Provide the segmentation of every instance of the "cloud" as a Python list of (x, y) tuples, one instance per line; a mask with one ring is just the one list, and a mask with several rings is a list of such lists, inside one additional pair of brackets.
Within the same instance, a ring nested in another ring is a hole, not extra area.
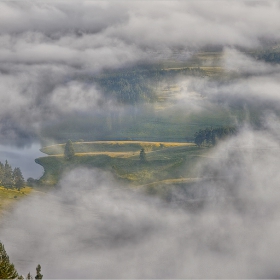
[(280, 72), (280, 69), (278, 65), (274, 65), (260, 61), (258, 61), (250, 56), (237, 51), (234, 49), (230, 49), (226, 48), (224, 51), (223, 55), (222, 64), (224, 70), (227, 71), (231, 72), (236, 72), (241, 75), (267, 75)]
[[(198, 177), (203, 178), (185, 192), (177, 192), (175, 187), (170, 204), (120, 185), (107, 173), (97, 170), (76, 169), (65, 175), (60, 184), (60, 190), (52, 193), (35, 195), (22, 202), (1, 224), (1, 237), (12, 260), (21, 272), (33, 271), (38, 262), (42, 265), (42, 272), (46, 278), (270, 278), (279, 277), (279, 241), (278, 230), (280, 225), (278, 216), (280, 195), (278, 171), (280, 163), (278, 155), (280, 151), (279, 134), (274, 134), (277, 129), (272, 122), (265, 131), (253, 131), (248, 128), (235, 137), (221, 143), (208, 155), (208, 159), (201, 161), (196, 168)], [(203, 204), (198, 208), (183, 207), (198, 201)]]
[(173, 96), (169, 99), (175, 103), (175, 108), (182, 107), (191, 111), (189, 112), (202, 112), (211, 108), (220, 107), (220, 110), (224, 109), (228, 110), (228, 114), (232, 114), (234, 109), (254, 114), (259, 119), (265, 118), (270, 112), (278, 113), (280, 99), (279, 93), (280, 87), (279, 78), (280, 70), (279, 65), (257, 60), (248, 54), (242, 53), (234, 49), (225, 48), (222, 54), (219, 64), (223, 70), (220, 77), (215, 79), (208, 77), (194, 77), (178, 76), (176, 82), (180, 90), (175, 95), (175, 99)]
[[(278, 90), (278, 67), (261, 63), (232, 49), (235, 48), (258, 48), (270, 43), (279, 41), (279, 5), (277, 1), (231, 1), (218, 1), (213, 2), (205, 1), (181, 1), (131, 2), (123, 1), (117, 2), (75, 1), (52, 3), (54, 2), (0, 2), (0, 78), (1, 82), (0, 97), (2, 103), (0, 131), (0, 144), (8, 143), (24, 146), (39, 138), (43, 128), (65, 116), (66, 112), (73, 118), (78, 112), (85, 114), (97, 110), (107, 110), (106, 106), (100, 106), (100, 104), (112, 104), (112, 100), (102, 95), (97, 86), (84, 81), (108, 70), (130, 67), (140, 64), (157, 62), (163, 59), (188, 60), (194, 52), (208, 46), (228, 47), (225, 52), (224, 67), (229, 70), (237, 70), (241, 73), (257, 76), (266, 74), (271, 76), (258, 81), (253, 79), (241, 82), (240, 86), (232, 83), (234, 93), (236, 88), (241, 88), (239, 95), (241, 99), (247, 98), (247, 92), (242, 93), (244, 88), (267, 84), (271, 89), (272, 94)], [(231, 87), (227, 89), (219, 84), (216, 89), (218, 95), (223, 97), (224, 91), (231, 91)], [(59, 104), (68, 93), (66, 104)], [(253, 91), (262, 91), (257, 96), (264, 96), (261, 88)], [(202, 82), (197, 80), (196, 90)], [(270, 95), (270, 90), (266, 90), (265, 95)], [(210, 85), (210, 91), (214, 90)]]
[[(105, 97), (96, 84), (88, 79), (106, 71), (176, 57), (186, 60), (195, 52), (203, 47), (219, 46), (225, 50), (221, 63), (230, 78), (219, 79), (186, 77), (178, 81), (181, 91), (176, 97), (171, 111), (179, 108), (197, 112), (217, 107), (232, 108), (237, 104), (240, 108), (254, 107), (260, 115), (268, 115), (267, 111), (275, 112), (263, 121), (263, 131), (254, 131), (248, 128), (235, 138), (222, 143), (212, 151), (208, 158), (197, 166), (197, 176), (203, 178), (183, 194), (175, 189), (169, 204), (119, 185), (110, 175), (99, 170), (75, 170), (66, 175), (60, 183), (61, 189), (57, 192), (35, 195), (20, 203), (16, 209), (1, 222), (1, 237), (13, 261), (21, 272), (33, 271), (39, 262), (42, 266), (42, 272), (45, 278), (268, 278), (279, 277), (279, 198), (279, 120), (277, 116), (279, 105), (279, 66), (259, 61), (237, 50), (241, 48), (259, 48), (279, 41), (280, 7), (278, 1), (180, 1), (124, 2), (69, 1), (65, 2), (0, 2), (0, 144), (27, 145), (39, 138), (46, 126), (51, 136), (52, 128), (71, 123), (78, 130), (82, 128), (90, 132), (89, 126), (81, 124), (93, 122), (100, 129), (99, 117), (109, 113), (112, 120), (117, 120), (116, 112), (131, 117), (132, 113), (143, 109), (119, 106), (113, 98)], [(203, 202), (202, 208), (192, 211), (180, 206)]]

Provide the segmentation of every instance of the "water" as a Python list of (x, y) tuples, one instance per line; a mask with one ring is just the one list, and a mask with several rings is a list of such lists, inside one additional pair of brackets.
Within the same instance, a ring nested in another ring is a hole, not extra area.
[(11, 165), (14, 170), (15, 166), (20, 168), (25, 179), (25, 180), (30, 177), (34, 178), (35, 179), (39, 179), (43, 174), (43, 168), (39, 165), (35, 163), (35, 158), (45, 156), (39, 149), (41, 148), (40, 144), (36, 143), (35, 143), (30, 146), (31, 147), (23, 148), (19, 148), (11, 146), (6, 146), (0, 145), (0, 161), (4, 164), (7, 159), (10, 165)]

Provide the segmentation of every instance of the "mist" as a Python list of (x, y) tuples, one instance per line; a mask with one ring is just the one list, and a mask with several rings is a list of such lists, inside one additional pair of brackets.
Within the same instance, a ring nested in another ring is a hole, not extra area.
[[(94, 112), (106, 114), (116, 107), (116, 101), (113, 96), (104, 95), (95, 82), (84, 82), (90, 77), (91, 79), (107, 71), (118, 70), (145, 64), (151, 64), (170, 59), (181, 61), (188, 61), (192, 55), (204, 48), (224, 49), (227, 57), (223, 65), (229, 71), (236, 70), (255, 75), (277, 73), (269, 79), (278, 86), (279, 67), (263, 64), (238, 53), (235, 49), (261, 48), (279, 41), (279, 3), (275, 1), (218, 1), (214, 3), (207, 1), (197, 1), (147, 2), (129, 1), (109, 2), (84, 1), (78, 3), (74, 1), (54, 3), (48, 2), (26, 2), (1, 2), (0, 37), (0, 92), (1, 108), (0, 141), (1, 145), (27, 146), (34, 142), (42, 141), (46, 138), (45, 127), (56, 127), (60, 119), (73, 119), (78, 115), (90, 115)], [(224, 88), (216, 84), (218, 96), (223, 95)], [(256, 83), (253, 79), (245, 82), (251, 85)], [(243, 80), (236, 88), (243, 87)], [(202, 91), (208, 91), (207, 84)], [(53, 141), (61, 141), (59, 137)], [(245, 95), (241, 91), (242, 99)]]
[[(60, 182), (58, 191), (46, 194), (36, 194), (20, 203), (2, 222), (0, 234), (12, 261), (21, 273), (32, 272), (39, 261), (44, 277), (49, 278), (278, 278), (280, 273), (278, 263), (280, 251), (279, 244), (279, 214), (280, 196), (279, 187), (280, 179), (278, 170), (280, 166), (279, 154), (280, 150), (277, 118), (271, 115), (266, 130), (256, 131), (247, 128), (237, 136), (222, 143), (215, 147), (206, 159), (200, 161), (196, 167), (197, 177), (201, 179), (183, 193), (174, 187), (171, 201), (167, 202), (155, 197), (148, 196), (140, 190), (133, 190), (117, 182), (111, 175), (100, 170), (76, 169), (67, 174)], [(188, 207), (199, 202), (199, 206)]]
[[(280, 245), (279, 240), (280, 174), (280, 135), (279, 131), (280, 81), (280, 65), (259, 59), (250, 52), (274, 47), (279, 50), (280, 6), (278, 1), (215, 1), (88, 1), (0, 2), (0, 154), (2, 163), (7, 158), (14, 168), (20, 166), (26, 178), (30, 176), (38, 178), (42, 171), (32, 165), (40, 146), (74, 140), (147, 140), (140, 132), (148, 118), (170, 124), (180, 120), (182, 130), (177, 135), (167, 135), (164, 125), (152, 132), (153, 140), (180, 140), (193, 139), (183, 131), (191, 123), (198, 123), (193, 116), (206, 116), (209, 123), (219, 125), (207, 117), (222, 112), (220, 119), (239, 128), (239, 134), (218, 144), (192, 168), (198, 181), (182, 190), (174, 186), (167, 201), (120, 182), (109, 173), (101, 170), (78, 168), (65, 174), (54, 191), (46, 193), (35, 191), (2, 217), (0, 223), (0, 238), (19, 273), (26, 275), (29, 271), (34, 275), (36, 264), (41, 263), (43, 278), (279, 278)], [(124, 104), (111, 92), (106, 92), (100, 85), (100, 79), (108, 74), (150, 69), (164, 62), (189, 63), (204, 50), (208, 51), (219, 50), (222, 56), (215, 61), (199, 61), (197, 67), (215, 66), (222, 69), (219, 77), (179, 74), (160, 80), (148, 79), (144, 82), (159, 91), (173, 85), (179, 89), (166, 96), (162, 102), (146, 101)]]

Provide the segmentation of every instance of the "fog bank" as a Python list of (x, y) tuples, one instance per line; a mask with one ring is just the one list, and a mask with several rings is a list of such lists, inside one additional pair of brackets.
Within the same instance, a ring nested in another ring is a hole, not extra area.
[[(279, 182), (280, 152), (278, 126), (279, 120), (272, 116), (267, 123), (266, 131), (254, 131), (247, 128), (237, 136), (216, 146), (210, 155), (197, 166), (197, 176), (205, 180), (198, 181), (191, 192), (177, 192), (175, 186), (172, 201), (168, 203), (122, 186), (113, 179), (110, 174), (97, 170), (76, 169), (67, 174), (60, 182), (61, 189), (52, 193), (35, 195), (23, 201), (2, 223), (0, 232), (1, 238), (12, 260), (21, 273), (33, 271), (38, 262), (42, 265), (42, 272), (45, 278), (278, 278), (280, 274), (278, 262), (280, 255), (279, 229), (280, 225), (279, 215), (280, 199)], [(203, 206), (195, 211), (183, 206), (196, 201), (203, 201)]]

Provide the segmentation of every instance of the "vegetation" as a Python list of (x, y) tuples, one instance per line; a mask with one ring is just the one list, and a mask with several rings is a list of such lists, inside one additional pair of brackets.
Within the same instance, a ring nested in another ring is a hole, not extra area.
[(211, 126), (211, 128), (207, 128), (203, 130), (199, 130), (199, 131), (195, 133), (194, 137), (194, 141), (196, 145), (200, 147), (204, 145), (209, 145), (207, 146), (214, 145), (218, 142), (216, 141), (218, 141), (232, 135), (236, 134), (236, 130), (237, 131), (235, 127), (224, 127), (214, 128), (214, 130)]
[[(201, 155), (207, 153), (207, 150), (200, 149), (193, 143), (152, 142), (130, 141), (106, 141), (102, 142), (87, 142), (73, 143), (73, 146), (84, 153), (76, 153), (76, 156), (70, 161), (66, 160), (61, 152), (63, 149), (63, 144), (43, 148), (42, 151), (52, 154), (50, 156), (38, 158), (36, 162), (44, 167), (44, 174), (40, 180), (42, 184), (51, 185), (55, 185), (61, 177), (63, 173), (78, 166), (83, 166), (89, 168), (98, 168), (109, 171), (114, 174), (117, 178), (133, 185), (137, 185), (146, 184), (158, 181), (169, 179), (173, 180), (182, 177), (187, 177), (191, 176), (192, 168)], [(140, 155), (138, 151), (144, 149), (146, 161), (144, 165), (139, 159)], [(56, 150), (57, 154), (54, 154)]]
[[(19, 275), (13, 263), (11, 263), (8, 255), (3, 244), (0, 241), (0, 279), (23, 279), (25, 278), (21, 275)], [(37, 267), (36, 266), (36, 271), (37, 273), (35, 277), (35, 279), (43, 279), (43, 275), (41, 273), (41, 267), (39, 263)], [(29, 272), (26, 278), (27, 279), (33, 279), (33, 278)]]
[(11, 165), (9, 164), (7, 160), (6, 159), (5, 164), (2, 164), (0, 161), (0, 184), (5, 187), (8, 188), (15, 188), (19, 190), (24, 187), (25, 183), (22, 173), (20, 169), (21, 168), (15, 168), (13, 171)]
[(280, 63), (280, 46), (278, 45), (272, 47), (266, 48), (249, 53), (252, 56), (256, 59), (259, 60), (263, 60), (267, 62), (277, 64), (275, 63)]
[(141, 162), (143, 163), (147, 161), (146, 157), (146, 153), (144, 148), (142, 148), (140, 152), (140, 153), (139, 157)]
[[(134, 152), (136, 153), (143, 148), (147, 151), (153, 151), (157, 150), (161, 148), (168, 148), (186, 146), (193, 146), (193, 143), (185, 142), (159, 142), (137, 141), (94, 141), (92, 142), (74, 142), (73, 146), (76, 152), (75, 154), (78, 156), (85, 153), (87, 154), (100, 153), (108, 155), (112, 155), (109, 153), (125, 153)], [(62, 155), (64, 150), (65, 144), (56, 144), (58, 145), (53, 145), (41, 148), (40, 151), (48, 155)]]
[(9, 189), (2, 187), (0, 187), (0, 216), (4, 213), (4, 209), (6, 211), (7, 210), (15, 203), (19, 200), (25, 197), (31, 193), (33, 189), (30, 187), (25, 187), (20, 189), (20, 191), (14, 188), (13, 189)]
[(113, 72), (109, 72), (104, 75), (94, 79), (94, 81), (98, 84), (100, 88), (106, 95), (110, 95), (115, 97), (118, 102), (123, 103), (135, 104), (135, 103), (143, 101), (150, 101), (154, 100), (155, 96), (155, 92), (152, 80), (150, 75), (150, 71), (137, 71), (122, 71), (117, 73)]
[(0, 241), (0, 279), (14, 279), (18, 277), (19, 276), (13, 264), (13, 263), (10, 262), (9, 257), (7, 254), (3, 244)]
[(66, 160), (70, 160), (74, 157), (75, 153), (73, 146), (73, 144), (71, 140), (70, 141), (69, 139), (65, 145), (64, 152), (64, 156)]
[(36, 266), (36, 271), (37, 273), (35, 277), (35, 279), (43, 279), (43, 275), (41, 273), (41, 267), (39, 263), (37, 267)]

